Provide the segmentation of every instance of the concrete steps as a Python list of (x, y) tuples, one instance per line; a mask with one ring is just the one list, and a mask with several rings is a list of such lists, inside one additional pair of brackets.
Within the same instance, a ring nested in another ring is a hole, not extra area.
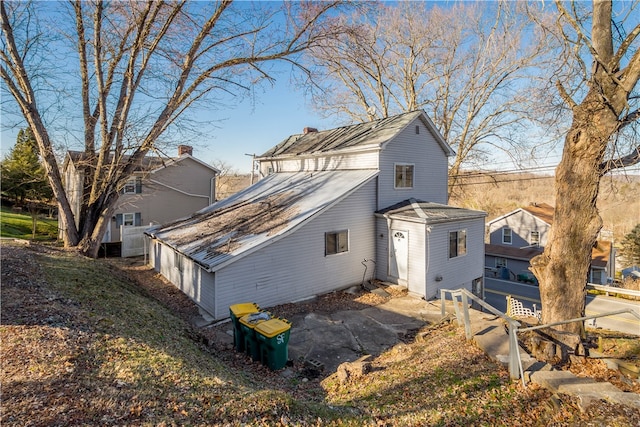
[[(555, 370), (549, 365), (538, 361), (527, 353), (524, 349), (520, 346), (520, 356), (525, 374), (525, 380), (539, 385), (555, 393), (562, 393), (578, 397), (581, 407), (585, 408), (594, 401), (603, 400), (636, 408), (640, 408), (640, 395), (636, 393), (624, 392), (608, 382), (598, 382), (588, 378), (578, 377), (569, 371)], [(492, 359), (508, 366), (509, 356), (509, 344), (508, 333), (502, 320), (489, 314), (471, 310), (470, 315), (472, 327), (473, 341)]]

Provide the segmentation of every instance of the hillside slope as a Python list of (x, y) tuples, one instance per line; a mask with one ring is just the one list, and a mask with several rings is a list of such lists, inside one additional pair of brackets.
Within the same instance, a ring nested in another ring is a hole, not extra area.
[[(373, 360), (371, 373), (363, 380), (342, 384), (334, 375), (307, 379), (295, 360), (288, 376), (271, 371), (232, 350), (224, 350), (209, 342), (186, 321), (194, 309), (179, 294), (160, 296), (163, 284), (149, 271), (144, 272), (145, 286), (139, 286), (124, 272), (108, 261), (87, 259), (59, 249), (35, 245), (2, 244), (2, 320), (0, 328), (2, 400), (0, 422), (3, 426), (51, 425), (371, 425), (578, 425), (590, 422), (599, 425), (637, 425), (640, 421), (640, 411), (596, 401), (582, 413), (574, 399), (566, 396), (551, 397), (548, 391), (511, 382), (506, 371), (465, 340), (463, 332), (451, 323), (416, 332), (421, 339), (410, 338)], [(327, 300), (336, 309), (344, 307), (352, 296), (341, 294)]]

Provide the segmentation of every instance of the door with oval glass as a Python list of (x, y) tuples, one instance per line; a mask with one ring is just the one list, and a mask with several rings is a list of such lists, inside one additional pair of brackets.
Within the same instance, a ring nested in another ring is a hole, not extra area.
[(389, 254), (389, 276), (397, 278), (399, 284), (406, 284), (408, 277), (408, 232), (400, 230), (391, 230), (391, 238)]

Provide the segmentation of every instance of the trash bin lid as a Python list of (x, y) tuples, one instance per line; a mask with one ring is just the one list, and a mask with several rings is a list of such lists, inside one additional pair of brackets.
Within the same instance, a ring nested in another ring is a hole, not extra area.
[(268, 338), (272, 338), (281, 333), (285, 332), (291, 328), (291, 323), (284, 319), (275, 318), (263, 322), (255, 326), (255, 331)]
[(235, 304), (229, 307), (230, 311), (238, 318), (250, 313), (254, 313), (259, 311), (258, 305), (254, 303), (241, 303)]
[(257, 324), (267, 321), (272, 318), (271, 317), (270, 313), (265, 311), (258, 312), (252, 313), (245, 315), (239, 319), (240, 323), (250, 328), (255, 328)]

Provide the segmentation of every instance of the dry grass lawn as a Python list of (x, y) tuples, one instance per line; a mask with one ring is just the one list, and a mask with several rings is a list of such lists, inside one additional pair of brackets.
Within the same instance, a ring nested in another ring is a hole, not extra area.
[(640, 411), (597, 401), (581, 412), (574, 398), (563, 395), (552, 396), (548, 391), (531, 386), (525, 388), (509, 381), (507, 372), (464, 339), (463, 332), (450, 323), (420, 331), (419, 339), (408, 339), (373, 360), (372, 371), (363, 378), (341, 384), (335, 375), (307, 379), (295, 364), (289, 377), (273, 372), (230, 350), (219, 349), (215, 343), (201, 340), (202, 335), (186, 321), (194, 309), (184, 302), (179, 310), (170, 309), (169, 298), (157, 298), (164, 284), (149, 280), (143, 288), (134, 282), (127, 273), (102, 260), (90, 260), (65, 251), (34, 245), (26, 246), (2, 245), (2, 320), (0, 328), (0, 349), (2, 393), (0, 424), (5, 426), (91, 425), (322, 426), (350, 426), (585, 425), (631, 426), (640, 424)]

